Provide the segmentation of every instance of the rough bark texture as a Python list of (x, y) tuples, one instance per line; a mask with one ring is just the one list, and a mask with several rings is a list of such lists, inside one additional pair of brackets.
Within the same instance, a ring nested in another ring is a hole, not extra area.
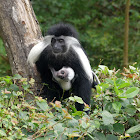
[(39, 25), (36, 18), (29, 0), (0, 0), (0, 36), (2, 37), (6, 50), (9, 60), (11, 66), (12, 74), (20, 74), (24, 77), (28, 78), (33, 77), (37, 82), (38, 84), (39, 80), (39, 77), (36, 72), (35, 69), (31, 68), (27, 63), (27, 57), (30, 50), (38, 41), (42, 39), (42, 36)]

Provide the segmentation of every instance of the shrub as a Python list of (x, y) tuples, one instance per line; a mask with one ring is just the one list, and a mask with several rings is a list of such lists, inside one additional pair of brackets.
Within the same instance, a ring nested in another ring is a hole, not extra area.
[[(66, 99), (63, 104), (60, 101), (52, 102), (48, 104), (45, 99), (43, 99), (40, 97), (34, 96), (34, 100), (26, 100), (26, 96), (29, 94), (33, 95), (31, 89), (34, 83), (34, 80), (27, 81), (27, 79), (20, 76), (21, 75), (16, 75), (13, 77), (6, 76), (6, 77), (0, 77), (0, 138), (9, 140), (20, 139), (26, 140), (27, 139), (45, 140), (52, 139), (67, 139), (108, 140), (127, 139), (131, 140), (135, 140), (140, 139), (139, 130), (140, 132), (140, 124), (139, 126), (140, 118), (140, 102), (139, 87), (140, 83), (139, 70), (132, 66), (128, 69), (121, 73), (118, 71), (113, 70), (109, 70), (108, 67), (100, 65), (96, 72), (101, 80), (101, 84), (97, 86), (97, 91), (93, 90), (91, 101), (91, 111), (89, 115), (84, 112), (80, 111), (76, 111), (76, 108), (74, 106), (74, 102), (83, 103), (82, 99), (76, 96)], [(86, 104), (85, 110), (90, 109)]]

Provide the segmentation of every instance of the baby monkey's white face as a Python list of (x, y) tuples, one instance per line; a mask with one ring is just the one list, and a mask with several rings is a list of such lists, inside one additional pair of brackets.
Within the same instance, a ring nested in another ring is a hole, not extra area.
[(73, 69), (69, 67), (62, 67), (62, 69), (61, 69), (57, 71), (56, 71), (52, 68), (50, 68), (50, 69), (52, 73), (53, 77), (63, 90), (69, 90), (71, 87), (72, 83), (71, 83), (74, 78), (75, 74)]

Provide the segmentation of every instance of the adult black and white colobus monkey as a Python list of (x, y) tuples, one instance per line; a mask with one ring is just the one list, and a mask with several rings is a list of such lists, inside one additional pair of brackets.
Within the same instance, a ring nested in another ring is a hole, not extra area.
[[(41, 76), (42, 81), (46, 84), (44, 87), (43, 91), (43, 95), (48, 99), (48, 101), (56, 100), (60, 100), (63, 94), (63, 90), (62, 88), (57, 82), (53, 81), (53, 75), (50, 69), (55, 69), (53, 70), (58, 71), (60, 70), (64, 67), (69, 67), (73, 69), (74, 73), (77, 77), (74, 81), (72, 85), (71, 90), (66, 90), (64, 94), (63, 99), (69, 97), (72, 93), (77, 96), (81, 97), (85, 103), (89, 105), (90, 103), (90, 99), (92, 84), (95, 84), (95, 81), (93, 79), (93, 73), (88, 59), (77, 37), (77, 33), (76, 31), (71, 25), (67, 24), (58, 24), (53, 26), (49, 29), (46, 37), (44, 37), (44, 40), (39, 43), (32, 48), (30, 52), (28, 57), (28, 61), (32, 66), (36, 65), (37, 69)], [(83, 110), (84, 106), (84, 105), (76, 103), (75, 105), (76, 105), (77, 110)]]

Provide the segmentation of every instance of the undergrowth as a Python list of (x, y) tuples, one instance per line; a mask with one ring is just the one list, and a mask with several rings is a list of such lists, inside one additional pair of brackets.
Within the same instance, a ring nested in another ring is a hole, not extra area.
[[(4, 77), (0, 77), (0, 139), (5, 140), (30, 140), (34, 139), (39, 140), (59, 140), (74, 139), (81, 140), (79, 139), (88, 140), (122, 140), (126, 139), (131, 140), (136, 140), (140, 139), (140, 92), (139, 90), (140, 86), (140, 82), (139, 69), (133, 66), (129, 66), (129, 69), (125, 69), (122, 73), (118, 70), (109, 70), (107, 66), (100, 65), (96, 71), (97, 74), (101, 81), (101, 84), (96, 87), (97, 91), (93, 89), (91, 100), (91, 107), (85, 104), (85, 110), (90, 109), (90, 114), (88, 115), (84, 112), (80, 111), (76, 111), (74, 104), (76, 102), (83, 103), (82, 99), (76, 96), (67, 99), (61, 103), (60, 101), (52, 102), (48, 104), (46, 100), (34, 95), (35, 94), (31, 90), (33, 86), (35, 81), (31, 78), (28, 82), (26, 78), (21, 77), (20, 75), (16, 75), (12, 77), (8, 76)], [(30, 94), (35, 98), (31, 100), (26, 100), (26, 98)]]

